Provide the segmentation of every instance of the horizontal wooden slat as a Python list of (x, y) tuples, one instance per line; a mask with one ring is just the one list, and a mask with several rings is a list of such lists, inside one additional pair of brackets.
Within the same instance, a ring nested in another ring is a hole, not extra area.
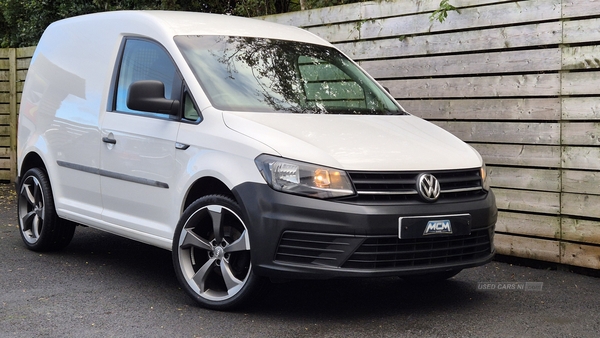
[(5, 147), (0, 147), (0, 157), (9, 157), (11, 152), (9, 148)]
[(564, 240), (596, 244), (600, 244), (600, 221), (583, 220), (571, 218), (562, 218), (562, 226), (561, 224), (562, 238)]
[(600, 246), (595, 246), (582, 244), (568, 243), (561, 243), (562, 251), (561, 263), (563, 264), (579, 266), (594, 269), (600, 269)]
[(497, 73), (531, 73), (545, 71), (557, 71), (561, 69), (561, 52), (558, 48), (537, 50), (516, 51), (493, 53), (481, 53), (466, 55), (460, 55), (425, 57), (388, 60), (363, 61), (359, 63), (368, 73), (377, 79), (411, 77), (482, 74)]
[(600, 97), (593, 97), (571, 98), (567, 97), (562, 99), (562, 115), (563, 119), (568, 120), (600, 120)]
[(562, 40), (561, 31), (562, 24), (558, 22), (545, 23), (513, 27), (495, 28), (476, 31), (470, 31), (432, 35), (414, 36), (400, 36), (389, 39), (361, 41), (335, 44), (339, 48), (352, 58), (356, 60), (386, 58), (391, 57), (425, 55), (447, 53), (463, 53), (471, 51), (486, 51), (500, 49), (523, 47), (529, 47), (538, 48), (543, 46), (560, 44)]
[(29, 67), (31, 63), (31, 58), (21, 58), (16, 60), (17, 62), (17, 69), (20, 70), (27, 70)]
[(496, 232), (515, 234), (522, 235), (560, 239), (561, 233), (561, 218), (556, 216), (550, 216), (529, 214), (506, 212), (499, 212), (498, 219), (496, 226)]
[(10, 169), (12, 164), (12, 160), (9, 158), (0, 158), (0, 169)]
[(4, 135), (0, 134), (0, 147), (10, 147), (10, 137), (8, 135)]
[(585, 16), (596, 15), (600, 15), (600, 0), (562, 0), (562, 14), (563, 18), (572, 18)]
[(531, 212), (557, 215), (560, 213), (561, 199), (560, 193), (519, 190), (497, 188), (493, 189), (496, 198), (496, 201), (498, 209), (506, 211), (516, 211)]
[[(535, 1), (525, 1), (460, 9), (460, 13), (450, 12), (446, 21), (442, 24), (430, 20), (430, 13), (417, 14), (406, 16), (398, 16), (381, 19), (374, 19), (307, 28), (313, 33), (331, 42), (347, 41), (361, 39), (369, 39), (411, 35), (444, 31), (462, 30), (493, 26), (501, 26), (544, 21), (560, 18), (560, 0), (539, 0)], [(520, 15), (515, 15), (516, 11)]]
[(10, 170), (0, 170), (0, 181), (8, 181), (13, 180), (16, 178), (11, 174)]
[(600, 195), (581, 194), (563, 193), (561, 197), (561, 213), (565, 215), (589, 217), (590, 218), (600, 218)]
[(36, 48), (36, 46), (30, 46), (32, 47), (27, 47), (17, 48), (16, 51), (16, 57), (19, 58), (23, 58), (32, 57)]
[(561, 148), (557, 146), (515, 145), (495, 144), (480, 144), (472, 143), (471, 145), (480, 153), (488, 165), (505, 165), (524, 166), (537, 167), (556, 168), (560, 167), (561, 161)]
[(600, 122), (569, 122), (565, 123), (562, 123), (562, 127), (561, 144), (566, 145), (579, 145), (600, 146)]
[[(16, 76), (16, 81), (18, 82), (25, 81), (27, 72), (27, 70), (18, 70)], [(21, 89), (22, 91), (22, 88)]]
[(556, 123), (538, 123), (534, 122), (530, 123), (506, 122), (481, 122), (443, 121), (432, 121), (437, 125), (450, 132), (462, 140), (469, 142), (519, 143), (524, 144), (558, 145), (560, 141), (560, 124)]
[[(298, 15), (298, 12), (293, 12), (260, 17), (263, 20), (295, 26), (307, 27), (325, 25), (330, 25), (336, 23), (386, 17), (432, 12), (439, 8), (439, 0), (420, 0), (418, 1), (371, 1), (345, 5), (306, 10), (302, 11), (302, 15)], [(458, 8), (502, 2), (501, 0), (453, 0), (452, 5)]]
[(412, 114), (430, 120), (533, 120), (545, 120), (556, 121), (560, 119), (561, 102), (559, 98), (553, 98), (537, 99), (533, 98), (531, 99), (472, 99), (450, 100), (445, 99), (437, 100), (399, 100), (399, 103)]
[(560, 263), (560, 248), (559, 241), (525, 237), (507, 235), (505, 234), (495, 234), (495, 245), (498, 253), (500, 254), (532, 259)]
[(487, 97), (518, 96), (557, 96), (560, 92), (560, 76), (557, 74), (539, 74), (535, 75), (520, 75), (477, 77), (447, 78), (421, 79), (397, 80), (390, 80), (378, 81), (384, 86), (388, 88), (393, 96), (400, 99), (411, 98), (444, 98)]
[(600, 68), (600, 58), (598, 58), (600, 51), (600, 46), (594, 45), (595, 46), (572, 47), (567, 47), (562, 49), (562, 69), (565, 70), (594, 69)]
[(563, 22), (563, 43), (567, 44), (572, 43), (577, 43), (595, 41), (600, 41), (600, 29), (598, 29), (600, 26), (600, 18), (593, 18), (595, 19), (575, 20), (568, 20)]
[(600, 195), (600, 172), (596, 171), (588, 171), (566, 170), (562, 170), (562, 191), (567, 192), (573, 193), (592, 194)]
[(563, 73), (561, 83), (561, 93), (564, 95), (595, 95), (599, 93), (597, 88), (600, 88), (600, 72), (575, 72), (571, 73)]
[(574, 169), (596, 170), (600, 170), (600, 147), (563, 147), (562, 160), (563, 164), (563, 168)]
[(501, 167), (488, 166), (488, 176), (493, 187), (505, 188), (522, 189), (541, 191), (560, 192), (561, 187), (560, 180), (560, 176), (561, 172), (558, 170), (536, 169)]

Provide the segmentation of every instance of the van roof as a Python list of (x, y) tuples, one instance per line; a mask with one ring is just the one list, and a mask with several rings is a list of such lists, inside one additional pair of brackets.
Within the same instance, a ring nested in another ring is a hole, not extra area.
[(161, 30), (167, 35), (173, 36), (180, 35), (217, 35), (254, 37), (301, 41), (315, 44), (330, 45), (326, 41), (307, 31), (299, 28), (260, 20), (226, 15), (192, 12), (146, 10), (142, 11), (115, 11), (90, 14), (60, 20), (52, 24), (56, 26), (76, 24), (79, 28), (83, 24), (101, 29), (107, 25), (114, 27), (122, 23), (124, 27), (131, 27), (132, 23), (139, 22), (144, 24), (140, 26), (151, 26), (155, 29)]

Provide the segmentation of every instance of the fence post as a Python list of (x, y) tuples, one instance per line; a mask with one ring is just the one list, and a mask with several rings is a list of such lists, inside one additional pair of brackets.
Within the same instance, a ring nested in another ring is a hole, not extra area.
[(9, 56), (9, 109), (10, 115), (9, 119), (10, 123), (10, 146), (9, 150), (10, 158), (10, 179), (13, 183), (17, 175), (16, 160), (17, 134), (18, 113), (17, 115), (17, 52), (16, 48), (10, 48), (8, 52)]

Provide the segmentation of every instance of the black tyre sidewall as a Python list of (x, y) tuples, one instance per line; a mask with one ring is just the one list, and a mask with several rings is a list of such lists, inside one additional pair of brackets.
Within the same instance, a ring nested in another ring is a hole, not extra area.
[[(60, 250), (69, 244), (73, 236), (75, 228), (75, 224), (59, 218), (56, 213), (53, 195), (49, 179), (45, 171), (39, 168), (32, 168), (26, 172), (19, 184), (17, 200), (17, 214), (19, 218), (19, 223), (20, 233), (24, 243), (30, 250), (37, 251), (49, 251)], [(41, 232), (36, 243), (31, 243), (26, 240), (21, 220), (21, 216), (19, 213), (21, 201), (21, 193), (24, 183), (30, 177), (34, 177), (38, 180), (44, 201), (44, 219)]]

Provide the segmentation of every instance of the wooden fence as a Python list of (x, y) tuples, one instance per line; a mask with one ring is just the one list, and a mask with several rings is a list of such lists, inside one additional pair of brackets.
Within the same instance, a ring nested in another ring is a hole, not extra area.
[(17, 117), (19, 104), (27, 69), (34, 51), (36, 47), (29, 47), (25, 48), (20, 48), (0, 49), (0, 181), (13, 181), (16, 176), (16, 143)]
[(600, 0), (540, 0), (518, 1), (482, 0), (449, 0), (459, 11), (450, 13), (445, 22), (430, 21), (430, 15), (439, 5), (439, 0), (396, 0), (361, 3), (265, 17), (266, 20), (302, 27), (330, 41), (359, 63), (391, 92), (408, 111), (436, 123), (469, 143), (481, 153), (487, 163), (500, 212), (496, 236), (498, 253), (565, 264), (600, 269)]
[[(450, 12), (446, 22), (430, 21), (429, 17), (439, 4), (439, 0), (390, 0), (339, 6), (267, 17), (263, 19), (303, 27), (331, 41), (361, 65), (392, 92), (406, 109), (441, 126), (468, 142), (479, 151), (487, 162), (500, 213), (496, 236), (498, 253), (571, 265), (600, 269), (600, 28), (600, 0), (540, 0), (518, 1), (483, 0), (450, 0), (460, 13)], [(24, 76), (33, 48), (0, 51), (0, 180), (12, 180), (15, 176), (15, 138), (17, 106)]]

